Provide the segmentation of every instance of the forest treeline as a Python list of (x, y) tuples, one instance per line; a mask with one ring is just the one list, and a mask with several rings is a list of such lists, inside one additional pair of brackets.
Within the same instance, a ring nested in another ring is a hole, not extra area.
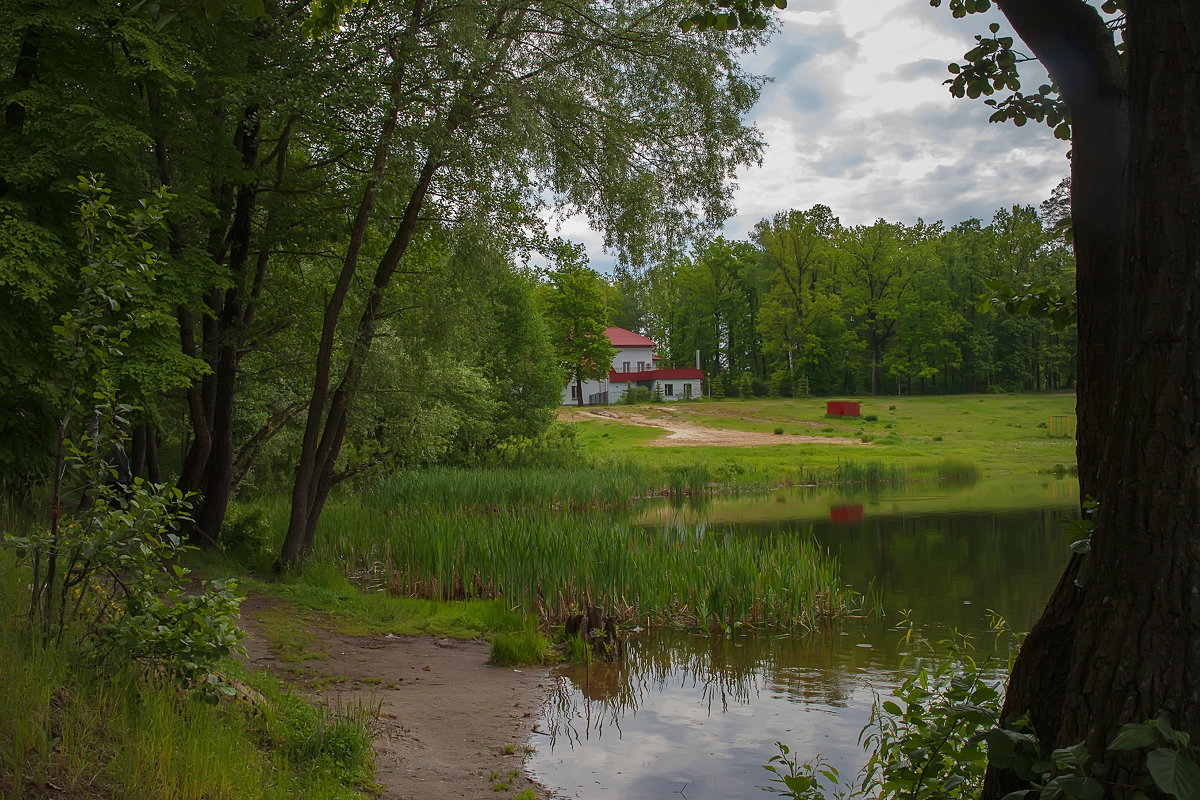
[[(729, 175), (759, 157), (760, 134), (744, 121), (763, 81), (741, 69), (739, 56), (764, 41), (764, 31), (742, 31), (720, 37), (680, 33), (690, 1), (546, 3), (427, 0), (395, 5), (292, 2), (13, 0), (0, 7), (0, 479), (18, 491), (49, 482), (57, 441), (82, 442), (100, 380), (117, 389), (131, 471), (196, 494), (196, 538), (212, 541), (236, 490), (291, 487), (292, 509), (284, 560), (294, 562), (307, 548), (331, 488), (369, 470), (440, 461), (468, 461), (544, 436), (563, 381), (534, 301), (535, 275), (523, 266), (532, 253), (550, 250), (542, 212), (583, 213), (629, 264), (648, 262), (713, 230), (731, 213)], [(104, 220), (84, 234), (80, 208)]]
[[(764, 32), (680, 33), (688, 1), (576, 4), (423, 0), (403, 7), (269, 2), (238, 4), (10, 0), (0, 6), (0, 480), (7, 491), (46, 486), (65, 446), (109, 427), (93, 397), (118, 397), (117, 425), (132, 474), (194, 494), (195, 540), (213, 542), (236, 492), (291, 491), (291, 518), (282, 560), (294, 564), (310, 547), (325, 500), (334, 486), (364, 473), (434, 463), (515, 462), (559, 449), (553, 414), (584, 330), (574, 323), (599, 291), (606, 306), (588, 324), (616, 324), (652, 336), (665, 360), (691, 366), (697, 350), (718, 394), (791, 394), (803, 377), (814, 392), (1055, 388), (1069, 384), (1074, 339), (1039, 321), (974, 310), (988, 279), (1069, 286), (1072, 255), (1029, 207), (1000, 212), (990, 224), (842, 227), (826, 208), (784, 212), (758, 226), (750, 243), (711, 238), (732, 212), (730, 175), (757, 159), (763, 143), (746, 120), (763, 80), (742, 70), (738, 56), (763, 42)], [(623, 264), (612, 279), (590, 272), (579, 247), (548, 239), (545, 210), (585, 215)], [(532, 269), (540, 252), (552, 266)]]
[(907, 225), (880, 220), (871, 225), (843, 226), (827, 206), (780, 212), (756, 225), (748, 241), (713, 240), (694, 249), (691, 255), (663, 261), (638, 274), (619, 270), (607, 288), (611, 323), (654, 338), (665, 364), (693, 366), (698, 355), (713, 396), (790, 396), (805, 389), (814, 394), (975, 392), (1066, 389), (1074, 385), (1076, 346), (1074, 325), (1056, 326), (1050, 315), (1007, 314), (1004, 307), (1022, 294), (1070, 295), (1074, 284), (1074, 255), (1059, 225), (1069, 212), (1069, 185), (1064, 181), (1041, 207), (1019, 206), (998, 210), (988, 224), (974, 218), (947, 228), (941, 223)]

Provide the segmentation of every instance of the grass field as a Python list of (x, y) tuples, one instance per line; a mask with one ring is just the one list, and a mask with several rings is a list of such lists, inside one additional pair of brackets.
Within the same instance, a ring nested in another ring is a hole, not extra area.
[[(679, 402), (669, 405), (611, 406), (617, 414), (632, 412), (651, 420), (668, 418), (710, 428), (771, 434), (783, 427), (778, 444), (753, 447), (694, 446), (645, 446), (649, 442), (666, 435), (666, 431), (609, 420), (587, 420), (570, 422), (585, 453), (595, 459), (611, 459), (660, 470), (688, 463), (730, 464), (739, 471), (801, 477), (807, 472), (828, 472), (847, 462), (882, 462), (906, 468), (915, 474), (932, 473), (934, 464), (949, 459), (974, 463), (983, 475), (1053, 472), (1057, 464), (1067, 468), (1075, 463), (1074, 435), (1052, 436), (1052, 417), (1065, 417), (1074, 434), (1074, 394), (986, 395), (862, 398), (861, 418), (826, 418), (824, 398)], [(857, 446), (812, 442), (813, 437), (836, 438)]]

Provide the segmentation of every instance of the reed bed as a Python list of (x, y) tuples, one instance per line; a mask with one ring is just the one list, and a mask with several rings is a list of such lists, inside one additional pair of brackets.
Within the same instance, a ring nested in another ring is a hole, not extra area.
[(438, 467), (402, 472), (380, 478), (366, 485), (359, 493), (366, 504), (382, 508), (416, 507), (463, 508), (486, 511), (528, 509), (566, 511), (588, 511), (623, 508), (643, 498), (658, 496), (693, 496), (750, 491), (766, 491), (781, 482), (781, 477), (762, 470), (746, 470), (731, 462), (712, 466), (700, 463), (660, 470), (628, 462), (586, 464), (571, 470), (532, 467), (471, 469)]
[(629, 464), (613, 464), (602, 467), (585, 466), (575, 470), (552, 468), (486, 468), (472, 469), (437, 467), (396, 473), (376, 480), (364, 488), (363, 499), (367, 504), (383, 508), (426, 506), (430, 507), (493, 510), (522, 508), (576, 510), (624, 507), (640, 497), (662, 492), (663, 479), (651, 471)]
[(856, 598), (842, 586), (838, 562), (798, 530), (747, 538), (727, 532), (663, 532), (644, 530), (600, 514), (561, 515), (552, 512), (486, 513), (426, 508), (396, 514), (358, 504), (338, 504), (325, 510), (312, 558), (319, 562), (340, 564), (349, 573), (388, 585), (395, 594), (440, 599), (475, 597), (503, 598), (510, 607), (538, 614), (546, 623), (559, 621), (593, 603), (626, 619), (719, 628), (743, 625), (810, 629), (853, 608)]

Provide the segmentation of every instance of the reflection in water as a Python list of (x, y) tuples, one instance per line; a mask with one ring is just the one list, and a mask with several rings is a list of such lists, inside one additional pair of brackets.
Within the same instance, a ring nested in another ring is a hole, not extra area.
[[(1059, 519), (1070, 515), (1062, 506), (1075, 502), (1067, 483), (1041, 485), (1043, 507), (997, 513), (986, 508), (1015, 490), (1005, 484), (975, 490), (954, 514), (938, 514), (928, 494), (836, 499), (843, 507), (862, 502), (863, 518), (831, 524), (828, 498), (818, 513), (800, 514), (819, 542), (840, 557), (844, 579), (860, 592), (872, 584), (881, 595), (887, 618), (845, 620), (833, 629), (805, 636), (746, 634), (728, 637), (658, 631), (630, 636), (625, 662), (560, 668), (541, 719), (528, 768), (562, 797), (672, 798), (682, 794), (690, 800), (761, 796), (754, 787), (767, 782), (762, 766), (774, 752), (774, 741), (784, 741), (802, 759), (821, 754), (850, 779), (864, 759), (857, 740), (876, 692), (885, 694), (898, 682), (900, 633), (891, 629), (903, 609), (911, 609), (922, 634), (933, 641), (958, 632), (974, 636), (979, 650), (989, 650), (988, 609), (995, 609), (1020, 630), (1033, 623), (1067, 559), (1067, 544)], [(727, 534), (755, 536), (798, 523), (757, 506), (737, 525), (718, 500), (699, 515), (687, 507), (651, 512), (668, 535)], [(787, 504), (771, 500), (766, 509)]]
[(863, 624), (803, 637), (744, 634), (730, 637), (663, 631), (629, 637), (625, 664), (573, 665), (559, 670), (539, 726), (537, 751), (527, 765), (538, 778), (568, 797), (599, 797), (607, 787), (621, 797), (672, 797), (682, 788), (688, 800), (756, 795), (755, 785), (766, 781), (762, 767), (778, 739), (825, 754), (837, 767), (853, 771), (859, 759), (857, 736), (871, 705), (872, 687), (888, 685), (896, 679), (886, 665), (894, 661), (893, 651), (867, 644), (868, 638), (894, 642), (895, 635), (881, 630), (880, 623)]

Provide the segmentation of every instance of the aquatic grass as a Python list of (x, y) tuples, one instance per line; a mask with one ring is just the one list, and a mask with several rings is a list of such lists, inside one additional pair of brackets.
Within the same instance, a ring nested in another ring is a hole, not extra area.
[(492, 639), (491, 650), (488, 663), (499, 666), (515, 666), (538, 665), (546, 663), (550, 660), (552, 651), (549, 641), (538, 630), (528, 629), (519, 632), (498, 634)]
[(461, 508), (482, 511), (525, 510), (587, 511), (624, 508), (642, 498), (656, 496), (700, 496), (704, 494), (768, 490), (777, 480), (768, 470), (746, 468), (730, 457), (718, 462), (698, 461), (662, 468), (649, 468), (625, 459), (593, 460), (570, 470), (554, 468), (489, 468), (475, 469), (436, 467), (400, 472), (377, 479), (362, 487), (358, 494), (364, 505), (381, 509), (412, 508)]
[(870, 488), (896, 485), (906, 482), (909, 477), (909, 470), (905, 465), (879, 461), (854, 461), (848, 460), (839, 464), (832, 476), (831, 483), (848, 484)]
[(313, 561), (339, 565), (349, 573), (370, 573), (370, 582), (385, 583), (397, 595), (443, 600), (473, 597), (502, 598), (506, 605), (551, 621), (562, 620), (574, 611), (595, 604), (624, 618), (714, 627), (769, 625), (783, 627), (812, 627), (852, 606), (851, 594), (842, 587), (836, 560), (798, 530), (764, 537), (745, 537), (726, 532), (646, 530), (601, 514), (564, 515), (547, 512), (474, 514), (461, 510), (427, 509), (418, 514), (385, 514), (373, 509), (333, 506), (326, 511), (312, 556)]
[(595, 465), (582, 465), (577, 469), (539, 468), (489, 468), (473, 469), (437, 467), (395, 473), (378, 479), (363, 488), (363, 499), (367, 504), (382, 508), (428, 506), (444, 508), (457, 507), (488, 509), (547, 508), (575, 510), (624, 507), (637, 498), (662, 492), (662, 474), (628, 463), (613, 462)]
[(963, 459), (947, 458), (936, 463), (932, 469), (938, 479), (957, 485), (972, 485), (978, 481), (980, 476), (980, 470), (975, 463)]

